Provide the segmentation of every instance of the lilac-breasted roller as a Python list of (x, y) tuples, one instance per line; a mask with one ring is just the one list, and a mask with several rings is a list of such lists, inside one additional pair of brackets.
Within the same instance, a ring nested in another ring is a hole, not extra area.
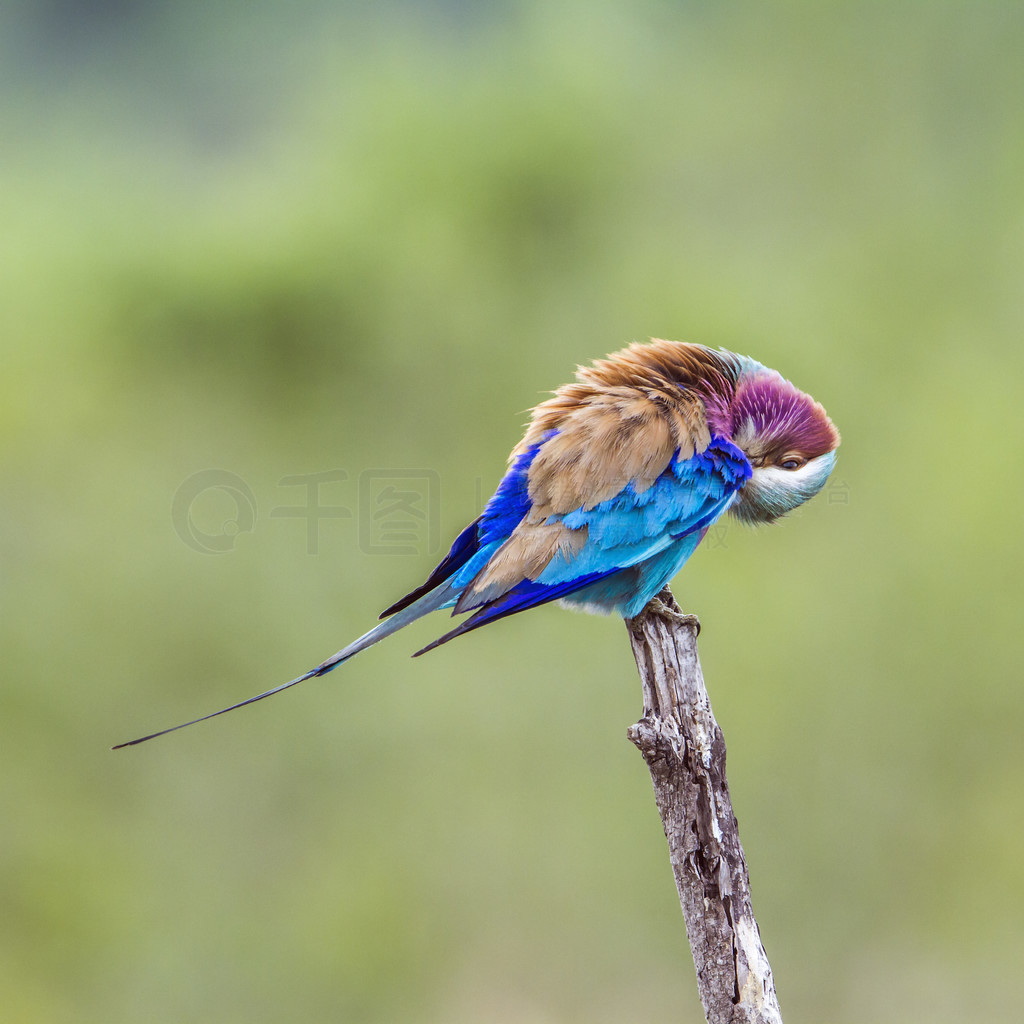
[(429, 612), (448, 608), (467, 617), (417, 655), (500, 618), (553, 601), (588, 611), (634, 617), (684, 565), (712, 524), (727, 512), (748, 524), (774, 522), (821, 490), (834, 466), (839, 435), (821, 405), (776, 373), (750, 358), (694, 344), (655, 340), (647, 344), (636, 343), (585, 369), (534, 409), (524, 439), (512, 450), (507, 471), (481, 514), (458, 535), (449, 552), (424, 583), (383, 612), (381, 623), (308, 672), (266, 692), (190, 722), (121, 745), (139, 743), (254, 702), (330, 670)]

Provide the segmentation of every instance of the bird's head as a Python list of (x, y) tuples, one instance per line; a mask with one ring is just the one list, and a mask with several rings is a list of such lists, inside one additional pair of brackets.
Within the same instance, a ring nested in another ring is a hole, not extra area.
[(820, 491), (834, 467), (840, 436), (822, 406), (775, 372), (752, 363), (739, 377), (730, 408), (732, 441), (748, 456), (752, 469), (752, 476), (737, 494), (729, 511), (743, 522), (754, 524), (771, 522), (793, 510)]

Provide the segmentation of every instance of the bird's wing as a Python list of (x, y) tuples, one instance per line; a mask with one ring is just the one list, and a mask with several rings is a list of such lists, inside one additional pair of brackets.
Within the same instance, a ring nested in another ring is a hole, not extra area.
[[(485, 538), (502, 542), (466, 583), (455, 610), (464, 612), (493, 600), (523, 581), (538, 581), (552, 563), (557, 567), (597, 563), (594, 572), (621, 567), (655, 552), (650, 547), (668, 540), (658, 514), (672, 515), (664, 504), (652, 500), (666, 489), (658, 486), (672, 465), (682, 465), (705, 452), (711, 440), (701, 402), (677, 389), (674, 396), (647, 389), (620, 387), (592, 393), (566, 409), (555, 424), (529, 448), (520, 451), (483, 517)], [(677, 477), (673, 488), (683, 502), (688, 484)], [(499, 529), (488, 533), (489, 518)], [(487, 517), (493, 505), (496, 515)]]
[[(446, 556), (424, 584), (382, 612), (382, 618), (400, 611), (450, 578), (469, 590), (463, 610), (504, 592), (523, 579), (535, 579), (557, 552), (569, 556), (581, 547), (587, 532), (559, 525), (556, 518), (579, 508), (590, 509), (620, 493), (629, 483), (640, 493), (650, 488), (675, 456), (686, 458), (708, 447), (710, 436), (700, 402), (674, 388), (676, 398), (651, 389), (620, 387), (574, 393), (572, 384), (535, 411), (534, 426), (514, 452), (507, 472), (481, 515), (461, 533)], [(537, 431), (538, 421), (543, 419), (544, 431)]]
[(664, 395), (623, 388), (599, 393), (573, 409), (531, 446), (519, 449), (504, 480), (476, 525), (477, 550), (448, 578), (460, 594), (453, 613), (476, 611), (471, 617), (426, 650), (495, 619), (569, 595), (660, 554), (683, 538), (700, 532), (721, 514), (750, 474), (750, 465), (741, 450), (723, 438), (711, 438), (700, 403), (684, 396), (671, 403)]
[(616, 495), (588, 508), (582, 506), (565, 515), (553, 514), (546, 522), (535, 524), (524, 519), (505, 543), (494, 552), (463, 590), (453, 613), (473, 610), (474, 614), (419, 653), (424, 652), (480, 626), (525, 609), (567, 597), (603, 581), (664, 556), (662, 560), (677, 569), (671, 550), (687, 540), (686, 555), (692, 552), (704, 530), (724, 512), (736, 492), (750, 476), (750, 465), (743, 453), (730, 442), (716, 437), (703, 451), (685, 459), (674, 459), (652, 485), (640, 491), (631, 481)]

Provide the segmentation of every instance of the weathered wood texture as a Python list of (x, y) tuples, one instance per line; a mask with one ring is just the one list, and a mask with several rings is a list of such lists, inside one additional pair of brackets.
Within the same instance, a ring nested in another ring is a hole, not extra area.
[(698, 988), (708, 1024), (782, 1024), (771, 971), (751, 906), (749, 878), (725, 774), (726, 751), (723, 735), (713, 715), (697, 654), (698, 619), (682, 613), (667, 587), (627, 626), (643, 685), (644, 715), (629, 731), (629, 737), (640, 750), (651, 773), (657, 805), (663, 824), (697, 975)]

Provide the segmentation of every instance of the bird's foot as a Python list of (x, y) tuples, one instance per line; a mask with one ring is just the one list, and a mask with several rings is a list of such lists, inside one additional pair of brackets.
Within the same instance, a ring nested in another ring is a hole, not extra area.
[(667, 619), (680, 626), (689, 626), (693, 628), (697, 636), (700, 632), (701, 626), (699, 619), (695, 614), (685, 613), (670, 606), (657, 595), (648, 604), (645, 610), (660, 617)]

